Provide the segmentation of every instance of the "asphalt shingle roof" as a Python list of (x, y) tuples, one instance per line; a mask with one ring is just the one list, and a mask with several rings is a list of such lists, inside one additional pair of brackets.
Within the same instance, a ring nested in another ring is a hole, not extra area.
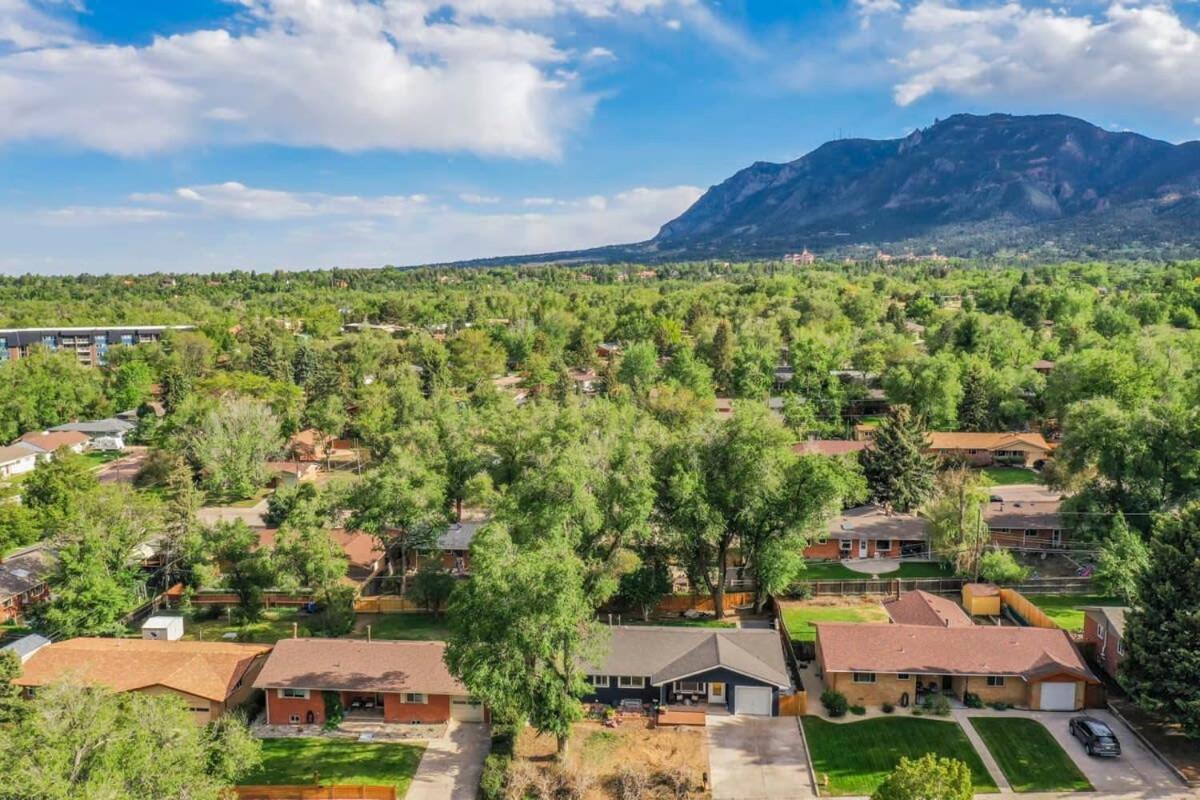
[(652, 685), (659, 685), (717, 668), (724, 668), (786, 689), (790, 683), (778, 632), (770, 629), (731, 629), (658, 626), (624, 626), (607, 628), (609, 640), (601, 646), (603, 654), (596, 663), (586, 665), (593, 674), (648, 676)]

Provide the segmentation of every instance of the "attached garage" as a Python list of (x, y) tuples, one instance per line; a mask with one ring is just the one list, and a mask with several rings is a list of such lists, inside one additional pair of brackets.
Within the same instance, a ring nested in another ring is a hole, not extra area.
[(1040, 697), (1039, 706), (1041, 710), (1052, 711), (1072, 711), (1078, 708), (1076, 701), (1076, 682), (1047, 682), (1040, 683)]
[(734, 714), (758, 716), (772, 716), (772, 706), (773, 690), (769, 687), (739, 685), (735, 687), (734, 698)]
[(481, 702), (466, 696), (451, 696), (450, 715), (452, 719), (467, 722), (484, 722), (484, 708)]

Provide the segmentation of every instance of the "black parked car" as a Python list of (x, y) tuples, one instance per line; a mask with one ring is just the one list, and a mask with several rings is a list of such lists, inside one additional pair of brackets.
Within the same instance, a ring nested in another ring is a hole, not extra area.
[(1085, 716), (1078, 716), (1070, 719), (1069, 726), (1070, 731), (1084, 746), (1087, 753), (1092, 756), (1111, 757), (1118, 757), (1121, 753), (1120, 743), (1111, 728), (1103, 721), (1093, 717)]

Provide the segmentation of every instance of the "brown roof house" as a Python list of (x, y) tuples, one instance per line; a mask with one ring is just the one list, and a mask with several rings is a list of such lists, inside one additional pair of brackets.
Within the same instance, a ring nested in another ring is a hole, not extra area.
[(29, 432), (20, 437), (15, 444), (27, 448), (36, 453), (41, 461), (50, 458), (55, 451), (64, 447), (77, 454), (84, 451), (91, 440), (87, 434), (77, 431), (55, 431)]
[(826, 687), (842, 692), (852, 704), (879, 706), (886, 702), (903, 707), (932, 694), (963, 702), (967, 694), (977, 695), (984, 703), (1001, 703), (1036, 710), (1072, 711), (1084, 708), (1087, 685), (1098, 683), (1066, 631), (1059, 629), (982, 625), (816, 623), (816, 660)]
[(254, 685), (266, 691), (268, 725), (324, 725), (328, 708), (326, 694), (340, 702), (347, 718), (375, 720), (388, 723), (443, 723), (451, 719), (476, 722), (484, 721), (484, 706), (469, 696), (465, 687), (449, 673), (444, 661), (445, 643), (433, 641), (371, 641), (340, 639), (298, 638), (279, 640)]
[(21, 619), (29, 608), (48, 599), (50, 595), (48, 581), (58, 565), (58, 559), (55, 553), (43, 544), (38, 544), (14, 552), (0, 559), (0, 623)]
[(252, 684), (271, 647), (267, 645), (154, 639), (76, 638), (41, 647), (24, 665), (22, 675), (13, 682), (28, 689), (31, 696), (36, 687), (59, 681), (106, 687), (118, 692), (135, 691), (158, 695), (175, 695), (184, 701), (198, 723), (207, 723), (245, 702), (252, 693)]
[(894, 624), (919, 625), (941, 627), (966, 627), (974, 624), (970, 617), (959, 605), (952, 600), (920, 590), (903, 592), (898, 597), (883, 602), (883, 607)]
[(1040, 467), (1052, 454), (1053, 449), (1040, 433), (974, 432), (930, 432), (930, 452), (938, 456), (960, 458), (975, 466), (1009, 465), (1030, 468)]

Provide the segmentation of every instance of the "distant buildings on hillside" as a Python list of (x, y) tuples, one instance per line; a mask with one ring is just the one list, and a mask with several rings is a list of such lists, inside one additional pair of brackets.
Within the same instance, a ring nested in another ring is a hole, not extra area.
[(194, 326), (123, 326), (84, 328), (42, 328), (0, 329), (0, 362), (26, 357), (34, 346), (42, 346), (52, 351), (67, 350), (74, 352), (80, 363), (89, 366), (101, 366), (105, 364), (108, 348), (114, 345), (134, 346), (139, 344), (158, 341), (167, 330), (193, 330)]

